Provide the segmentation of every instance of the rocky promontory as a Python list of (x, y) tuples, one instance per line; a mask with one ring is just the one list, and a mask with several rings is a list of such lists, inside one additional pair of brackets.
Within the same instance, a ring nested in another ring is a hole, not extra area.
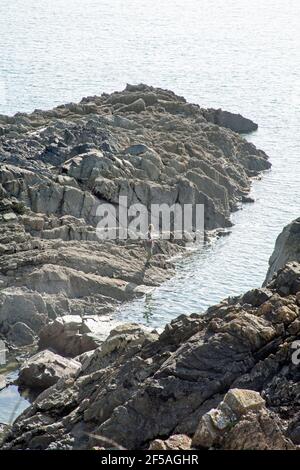
[[(79, 104), (69, 103), (48, 111), (37, 110), (30, 114), (19, 113), (12, 117), (0, 115), (0, 338), (17, 348), (34, 344), (39, 334), (49, 322), (66, 315), (95, 315), (110, 322), (111, 314), (120, 303), (131, 299), (158, 285), (173, 273), (167, 260), (173, 255), (180, 253), (182, 247), (166, 240), (157, 242), (150, 267), (146, 268), (143, 244), (138, 241), (99, 241), (96, 235), (97, 207), (102, 203), (109, 203), (118, 208), (119, 195), (127, 196), (130, 204), (141, 203), (150, 209), (152, 203), (205, 204), (205, 230), (231, 226), (230, 212), (237, 209), (250, 190), (251, 178), (270, 167), (266, 154), (247, 141), (234, 131), (254, 130), (257, 126), (241, 116), (219, 110), (206, 110), (169, 91), (142, 85), (128, 85), (125, 91), (85, 98)], [(73, 351), (86, 349), (90, 339), (79, 339)]]

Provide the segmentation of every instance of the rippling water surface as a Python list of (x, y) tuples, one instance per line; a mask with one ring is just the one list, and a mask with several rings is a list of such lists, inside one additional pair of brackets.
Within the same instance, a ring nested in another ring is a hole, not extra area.
[(222, 239), (206, 250), (192, 253), (177, 262), (177, 275), (146, 299), (127, 306), (119, 313), (121, 318), (148, 322), (159, 327), (178, 314), (202, 311), (208, 306), (229, 295), (238, 294), (263, 282), (276, 236), (286, 224), (299, 215), (300, 133), (300, 35), (299, 31), (300, 5), (299, 0), (238, 0), (151, 0), (1, 0), (0, 7), (0, 112), (12, 114), (18, 111), (31, 111), (36, 108), (50, 108), (63, 102), (80, 100), (82, 96), (98, 94), (124, 88), (127, 82), (136, 83), (142, 82), (170, 89), (203, 106), (219, 107), (246, 115), (259, 123), (259, 131), (247, 138), (268, 153), (274, 168), (253, 184), (254, 205), (245, 205), (242, 210), (231, 217), (235, 225), (230, 236)]

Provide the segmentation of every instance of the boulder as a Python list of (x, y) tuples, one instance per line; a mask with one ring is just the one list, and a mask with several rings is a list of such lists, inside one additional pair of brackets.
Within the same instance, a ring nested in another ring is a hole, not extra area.
[(294, 448), (293, 443), (284, 434), (284, 429), (283, 422), (265, 407), (265, 400), (256, 392), (251, 390), (237, 389), (232, 389), (225, 395), (224, 400), (220, 403), (216, 409), (212, 409), (201, 418), (199, 425), (193, 438), (192, 445), (197, 448), (208, 448), (219, 447), (229, 450), (285, 450)]
[(204, 113), (205, 118), (211, 122), (220, 126), (231, 129), (233, 131), (239, 133), (247, 133), (255, 131), (258, 129), (258, 125), (251, 120), (246, 118), (239, 114), (233, 113), (220, 109), (216, 110), (212, 109), (207, 109)]
[(183, 434), (177, 434), (179, 435), (174, 435), (170, 437), (166, 440), (157, 439), (151, 442), (150, 447), (149, 445), (149, 450), (156, 451), (165, 451), (186, 450), (190, 450), (191, 448), (192, 439), (188, 436)]
[(74, 360), (64, 358), (56, 354), (49, 350), (45, 350), (36, 354), (29, 359), (21, 366), (17, 382), (19, 386), (33, 390), (44, 390), (56, 384), (62, 377), (73, 376), (79, 371), (81, 364)]
[(7, 337), (10, 342), (19, 347), (31, 345), (35, 342), (36, 338), (36, 335), (32, 329), (24, 323), (20, 322), (18, 322), (11, 326), (11, 327), (8, 333)]
[(228, 406), (237, 417), (241, 416), (249, 411), (253, 411), (261, 409), (265, 404), (265, 400), (261, 397), (259, 393), (251, 390), (236, 389), (232, 389), (224, 396), (224, 404)]
[(278, 237), (276, 241), (274, 250), (270, 258), (269, 263), (269, 267), (264, 285), (271, 281), (272, 278), (276, 272), (284, 267), (288, 262), (293, 261), (300, 261), (300, 217), (285, 227)]
[(90, 330), (84, 322), (83, 319), (77, 316), (73, 316), (69, 315), (55, 320), (46, 325), (39, 333), (39, 349), (42, 350), (50, 348), (59, 354), (69, 357), (75, 357), (92, 350), (96, 349), (101, 343), (101, 339), (98, 337), (92, 334)]

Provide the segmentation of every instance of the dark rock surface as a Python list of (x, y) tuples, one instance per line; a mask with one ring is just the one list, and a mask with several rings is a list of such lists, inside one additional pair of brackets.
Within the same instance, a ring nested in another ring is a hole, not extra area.
[(31, 390), (36, 390), (41, 391), (50, 387), (58, 382), (63, 377), (74, 376), (80, 367), (80, 363), (74, 360), (64, 358), (56, 354), (49, 350), (44, 350), (34, 355), (23, 364), (20, 370), (18, 380), (17, 382), (19, 386)]
[(244, 117), (239, 114), (232, 113), (221, 109), (216, 110), (214, 109), (209, 109), (204, 111), (204, 116), (210, 121), (220, 126), (231, 129), (233, 131), (239, 133), (247, 133), (255, 131), (258, 129), (258, 125), (251, 120)]
[[(228, 299), (209, 309), (205, 315), (180, 316), (169, 324), (161, 334), (143, 330), (137, 325), (126, 325), (115, 329), (104, 343), (87, 357), (76, 377), (63, 379), (40, 395), (33, 404), (16, 421), (3, 447), (7, 449), (46, 449), (89, 448), (102, 445), (101, 436), (111, 440), (126, 448), (148, 448), (154, 440), (167, 440), (171, 436), (182, 434), (193, 437), (203, 416), (209, 412), (219, 427), (227, 430), (220, 438), (206, 441), (194, 439), (194, 444), (202, 447), (247, 448), (292, 448), (299, 443), (300, 397), (299, 381), (300, 370), (294, 356), (294, 344), (300, 333), (300, 264), (290, 262), (265, 289), (252, 291), (243, 296)], [(235, 413), (232, 425), (227, 428), (228, 409)]]
[(270, 258), (269, 263), (269, 269), (266, 278), (265, 283), (268, 283), (272, 278), (275, 273), (280, 269), (284, 267), (287, 262), (292, 261), (300, 261), (300, 217), (290, 224), (286, 226), (277, 238), (273, 254)]

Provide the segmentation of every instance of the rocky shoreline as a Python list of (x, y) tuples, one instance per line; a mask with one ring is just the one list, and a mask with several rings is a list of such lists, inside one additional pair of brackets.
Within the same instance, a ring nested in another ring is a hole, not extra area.
[(241, 116), (222, 111), (206, 110), (189, 103), (172, 92), (143, 85), (134, 86), (128, 85), (125, 91), (82, 99), (81, 103), (60, 106), (50, 111), (36, 111), (31, 114), (20, 113), (12, 117), (0, 116), (0, 338), (17, 348), (35, 343), (40, 332), (48, 322), (65, 315), (98, 315), (110, 322), (110, 315), (119, 303), (143, 294), (151, 287), (157, 286), (172, 274), (167, 259), (183, 250), (179, 245), (166, 241), (156, 242), (156, 253), (150, 268), (145, 269), (144, 249), (141, 242), (100, 242), (96, 236), (97, 208), (103, 202), (118, 206), (119, 196), (127, 196), (130, 204), (141, 203), (148, 207), (152, 203), (205, 204), (205, 230), (231, 226), (230, 212), (237, 209), (250, 190), (251, 178), (270, 167), (266, 154), (231, 130), (252, 131), (258, 126)]
[[(202, 109), (169, 91), (142, 85), (128, 85), (125, 91), (85, 98), (79, 103), (60, 106), (50, 111), (36, 111), (31, 114), (20, 113), (13, 117), (0, 116), (0, 339), (4, 340), (9, 351), (20, 351), (29, 347), (41, 351), (23, 365), (17, 383), (37, 393), (43, 391), (28, 410), (17, 420), (3, 448), (90, 448), (99, 445), (87, 436), (91, 433), (100, 433), (128, 448), (167, 444), (150, 444), (154, 439), (171, 436), (173, 432), (184, 433), (183, 442), (189, 442), (202, 414), (224, 396), (228, 382), (210, 390), (210, 382), (220, 382), (220, 378), (205, 377), (207, 360), (204, 352), (204, 372), (174, 372), (175, 365), (168, 364), (181, 348), (189, 350), (193, 334), (211, 336), (211, 316), (222, 322), (223, 315), (180, 317), (166, 327), (162, 334), (134, 325), (119, 325), (113, 313), (121, 303), (141, 296), (171, 276), (173, 268), (170, 257), (184, 253), (184, 243), (156, 239), (154, 255), (149, 266), (145, 266), (144, 244), (140, 241), (99, 241), (96, 235), (97, 206), (107, 202), (117, 207), (120, 196), (127, 196), (131, 204), (141, 203), (150, 209), (151, 204), (205, 204), (205, 232), (231, 227), (230, 214), (244, 202), (252, 202), (248, 196), (252, 179), (271, 166), (265, 153), (238, 134), (256, 130), (258, 125), (247, 119), (222, 110)], [(265, 337), (265, 326), (254, 320), (260, 346), (270, 340)], [(90, 316), (97, 319), (97, 335), (90, 329), (86, 321)], [(154, 423), (151, 414), (161, 413), (167, 421)], [(190, 410), (187, 395), (200, 394)], [(253, 351), (249, 345), (245, 361), (250, 364)], [(132, 428), (125, 439), (121, 430), (127, 428), (127, 422)], [(126, 404), (133, 395), (137, 397), (137, 405)], [(226, 349), (226, 337), (218, 347)], [(175, 401), (174, 416), (168, 410)], [(233, 304), (224, 300), (230, 312)], [(149, 419), (142, 421), (149, 411)], [(167, 406), (161, 410), (161, 401)], [(199, 385), (199, 377), (205, 378)]]
[[(45, 351), (25, 365), (20, 375), (20, 381), (31, 387), (44, 378), (43, 391), (34, 402), (16, 421), (2, 444), (2, 449), (87, 449), (111, 447), (134, 449), (231, 449), (283, 450), (300, 448), (299, 368), (300, 300), (300, 263), (291, 262), (281, 267), (266, 287), (254, 289), (238, 297), (226, 299), (203, 314), (182, 315), (167, 325), (161, 334), (133, 324), (121, 325), (112, 330), (106, 340), (96, 349), (82, 355), (70, 363)], [(56, 384), (50, 386), (50, 375)]]

